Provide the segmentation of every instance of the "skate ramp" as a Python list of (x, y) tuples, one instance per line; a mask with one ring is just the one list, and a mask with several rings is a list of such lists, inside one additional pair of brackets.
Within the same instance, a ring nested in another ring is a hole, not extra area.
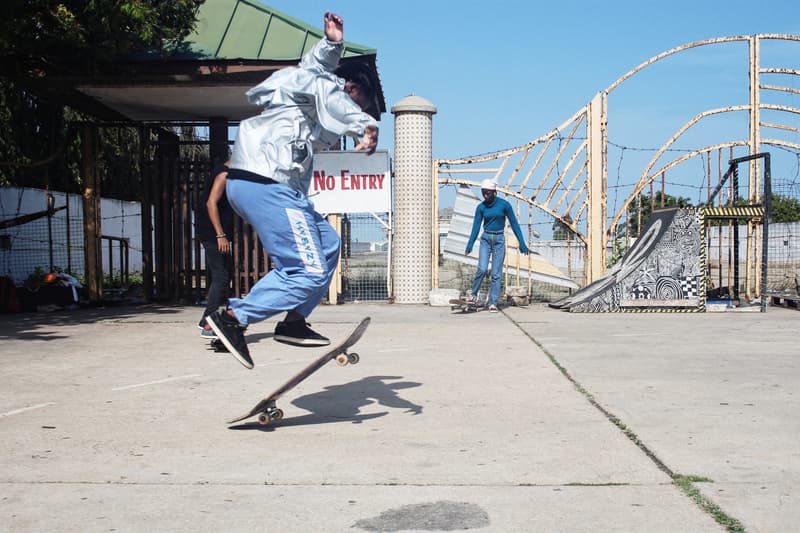
[[(479, 242), (475, 243), (472, 253), (468, 256), (464, 254), (472, 228), (475, 210), (482, 199), (477, 198), (470, 188), (466, 186), (460, 186), (457, 193), (453, 214), (442, 251), (443, 258), (453, 260), (477, 267), (479, 255)], [(504, 271), (511, 276), (517, 276), (569, 288), (577, 289), (578, 285), (559, 269), (536, 252), (532, 252), (526, 256), (519, 253), (516, 237), (507, 224), (506, 229), (506, 237), (507, 249)]]
[(701, 275), (704, 258), (704, 247), (702, 243), (702, 223), (700, 210), (692, 208), (672, 208), (653, 212), (649, 221), (643, 232), (620, 261), (601, 278), (568, 297), (550, 304), (551, 307), (576, 312), (646, 312), (651, 311), (674, 312), (705, 311), (705, 277)]

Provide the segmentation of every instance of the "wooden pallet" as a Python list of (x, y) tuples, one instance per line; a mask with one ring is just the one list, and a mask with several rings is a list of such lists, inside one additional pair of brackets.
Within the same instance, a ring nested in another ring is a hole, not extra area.
[(786, 294), (769, 294), (771, 305), (797, 309), (800, 309), (799, 304), (800, 300), (800, 296), (796, 295)]

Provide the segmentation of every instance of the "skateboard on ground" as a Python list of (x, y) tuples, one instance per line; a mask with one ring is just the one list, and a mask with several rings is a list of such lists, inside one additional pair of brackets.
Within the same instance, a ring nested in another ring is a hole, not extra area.
[(209, 345), (209, 349), (210, 349), (217, 353), (229, 353), (229, 351), (225, 345), (218, 338), (210, 339)]
[(247, 413), (229, 421), (228, 425), (244, 420), (258, 414), (258, 422), (263, 425), (267, 425), (272, 420), (278, 420), (283, 418), (283, 411), (276, 406), (276, 401), (334, 358), (340, 366), (359, 363), (359, 357), (357, 353), (347, 351), (362, 337), (370, 322), (370, 317), (365, 317), (356, 327), (345, 340), (332, 347), (325, 353), (312, 362), (273, 392), (258, 403)]
[(478, 310), (479, 306), (478, 302), (470, 302), (466, 299), (450, 299), (449, 303), (451, 306), (451, 310), (455, 310), (459, 309), (463, 312), (474, 312)]
[(488, 295), (482, 291), (479, 291), (475, 302), (470, 302), (465, 298), (449, 299), (449, 303), (451, 306), (451, 310), (461, 310), (462, 313), (478, 311), (486, 306)]
[(486, 298), (481, 298), (481, 294), (478, 294), (478, 298), (473, 302), (468, 301), (466, 298), (453, 298), (450, 302), (450, 309), (454, 310), (460, 309), (462, 313), (471, 313), (479, 310), (486, 306)]

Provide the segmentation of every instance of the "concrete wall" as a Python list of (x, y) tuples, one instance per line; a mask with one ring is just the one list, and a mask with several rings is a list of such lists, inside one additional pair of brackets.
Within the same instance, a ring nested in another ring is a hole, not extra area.
[[(69, 210), (61, 210), (52, 216), (49, 230), (47, 216), (28, 223), (0, 230), (0, 235), (11, 248), (0, 249), (0, 275), (10, 277), (18, 284), (23, 282), (37, 267), (49, 272), (51, 249), (53, 254), (53, 267), (64, 270), (69, 269), (73, 274), (80, 275), (84, 273), (83, 211), (81, 195), (52, 192), (55, 209), (64, 206), (69, 202)], [(140, 272), (142, 268), (141, 240), (141, 208), (139, 202), (129, 202), (103, 198), (101, 202), (102, 235), (129, 239), (129, 272)], [(0, 220), (4, 221), (47, 209), (47, 191), (37, 189), (10, 187), (1, 187), (0, 192)], [(108, 243), (103, 241), (103, 256), (104, 270), (108, 267)], [(119, 270), (119, 249), (114, 245), (113, 258), (115, 271)], [(69, 246), (67, 239), (67, 226), (69, 226)]]

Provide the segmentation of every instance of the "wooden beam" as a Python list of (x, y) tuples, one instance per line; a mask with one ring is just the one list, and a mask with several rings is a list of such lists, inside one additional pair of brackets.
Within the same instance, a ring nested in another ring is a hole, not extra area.
[(103, 282), (102, 260), (100, 250), (101, 223), (100, 204), (101, 195), (97, 161), (99, 141), (97, 125), (85, 123), (80, 126), (81, 146), (81, 159), (83, 183), (84, 251), (84, 271), (89, 301), (95, 304), (102, 302)]

